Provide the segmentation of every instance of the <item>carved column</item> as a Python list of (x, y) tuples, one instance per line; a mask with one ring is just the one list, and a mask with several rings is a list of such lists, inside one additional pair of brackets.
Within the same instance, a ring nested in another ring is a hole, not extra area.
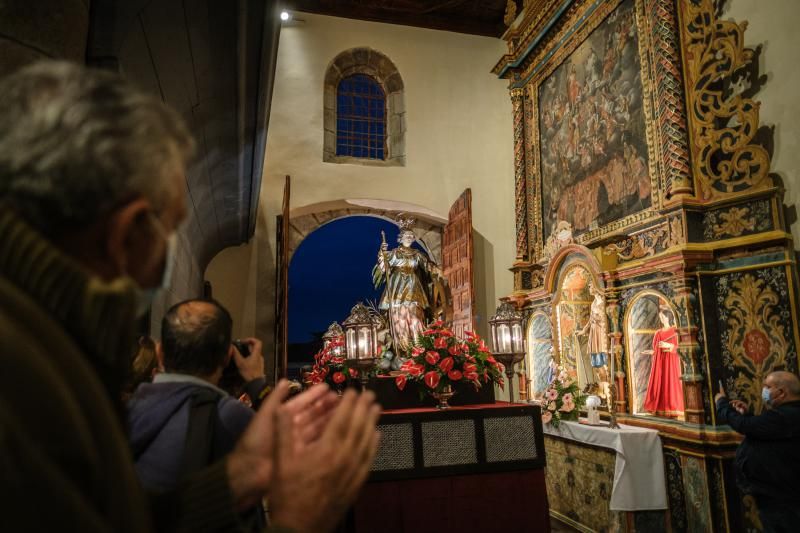
[(528, 259), (528, 251), (527, 246), (528, 238), (526, 208), (525, 143), (525, 123), (524, 89), (517, 88), (510, 91), (513, 111), (514, 145), (515, 191), (516, 248), (516, 262), (521, 262)]
[(609, 337), (610, 357), (614, 357), (615, 375), (611, 377), (615, 386), (614, 403), (614, 408), (616, 413), (627, 413), (627, 397), (626, 372), (623, 365), (624, 357), (622, 342), (623, 342), (623, 334), (621, 324), (621, 309), (618, 298), (619, 294), (617, 290), (613, 287), (614, 282), (606, 278), (605, 282), (606, 286), (605, 296), (606, 300), (606, 312), (609, 319)]
[(702, 352), (698, 339), (699, 328), (695, 314), (696, 295), (695, 290), (696, 281), (684, 272), (679, 272), (670, 283), (674, 291), (674, 302), (678, 310), (676, 327), (678, 331), (679, 341), (678, 351), (683, 362), (683, 374), (685, 418), (687, 422), (701, 424), (705, 424), (705, 414), (702, 395), (703, 391), (702, 358)]
[(691, 177), (686, 112), (684, 101), (684, 89), (682, 77), (678, 27), (674, 9), (674, 0), (647, 0), (645, 4), (651, 42), (650, 53), (652, 59), (650, 63), (651, 75), (654, 85), (654, 113), (657, 127), (655, 131), (659, 139), (659, 147), (667, 198), (693, 195), (694, 189)]

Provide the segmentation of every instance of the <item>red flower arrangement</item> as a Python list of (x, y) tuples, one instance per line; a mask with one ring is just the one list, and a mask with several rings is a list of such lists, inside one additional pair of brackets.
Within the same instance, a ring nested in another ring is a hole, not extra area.
[(328, 345), (319, 351), (314, 357), (314, 364), (310, 376), (310, 380), (312, 384), (327, 383), (334, 388), (341, 388), (349, 378), (354, 379), (358, 377), (358, 370), (354, 368), (348, 368), (347, 361), (343, 354), (344, 338), (340, 337), (331, 341)]
[(422, 382), (429, 393), (441, 392), (445, 386), (460, 383), (472, 384), (476, 390), (484, 385), (497, 383), (502, 388), (504, 384), (503, 378), (504, 366), (494, 358), (482, 339), (478, 335), (468, 331), (464, 333), (465, 339), (459, 339), (448, 329), (444, 327), (442, 321), (436, 321), (418, 336), (416, 346), (412, 349), (411, 356), (401, 367), (401, 374), (394, 379), (398, 389), (403, 390), (409, 380)]

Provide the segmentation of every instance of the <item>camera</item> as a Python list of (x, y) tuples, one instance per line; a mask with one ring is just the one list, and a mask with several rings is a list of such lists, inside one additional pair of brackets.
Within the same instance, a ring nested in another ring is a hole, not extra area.
[(251, 354), (249, 344), (241, 340), (236, 339), (232, 343), (243, 357), (247, 357)]

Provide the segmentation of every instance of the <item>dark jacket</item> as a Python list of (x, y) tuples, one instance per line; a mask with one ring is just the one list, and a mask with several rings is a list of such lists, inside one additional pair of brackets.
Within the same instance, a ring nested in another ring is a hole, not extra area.
[(717, 403), (717, 418), (720, 423), (726, 423), (745, 436), (736, 453), (737, 484), (744, 493), (783, 501), (800, 503), (800, 490), (797, 482), (800, 477), (800, 457), (797, 452), (800, 448), (800, 401), (786, 402), (759, 415), (741, 414), (731, 407), (727, 398), (721, 398)]
[(159, 382), (158, 375), (155, 383), (144, 383), (139, 386), (129, 401), (129, 420), (130, 438), (138, 475), (145, 487), (152, 490), (168, 490), (174, 488), (183, 476), (184, 458), (187, 447), (193, 443), (186, 443), (190, 409), (193, 397), (203, 392), (214, 394), (217, 399), (216, 420), (209, 428), (211, 442), (209, 459), (213, 461), (230, 452), (254, 415), (252, 410), (209, 384), (190, 382)]
[(116, 407), (122, 381), (120, 371), (128, 363), (135, 336), (136, 287), (130, 279), (118, 279), (109, 284), (88, 276), (84, 269), (53, 246), (6, 207), (0, 206), (0, 379), (0, 531), (62, 531), (138, 533), (154, 531), (154, 521), (163, 530), (197, 531), (205, 527), (232, 529), (238, 524), (223, 462), (219, 462), (176, 491), (149, 501), (138, 481), (123, 424)]

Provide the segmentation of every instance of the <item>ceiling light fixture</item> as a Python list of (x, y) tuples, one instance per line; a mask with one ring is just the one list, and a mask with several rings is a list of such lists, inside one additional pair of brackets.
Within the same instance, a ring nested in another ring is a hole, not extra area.
[(282, 11), (280, 15), (281, 20), (284, 21), (288, 21), (291, 17), (290, 13), (286, 11)]

